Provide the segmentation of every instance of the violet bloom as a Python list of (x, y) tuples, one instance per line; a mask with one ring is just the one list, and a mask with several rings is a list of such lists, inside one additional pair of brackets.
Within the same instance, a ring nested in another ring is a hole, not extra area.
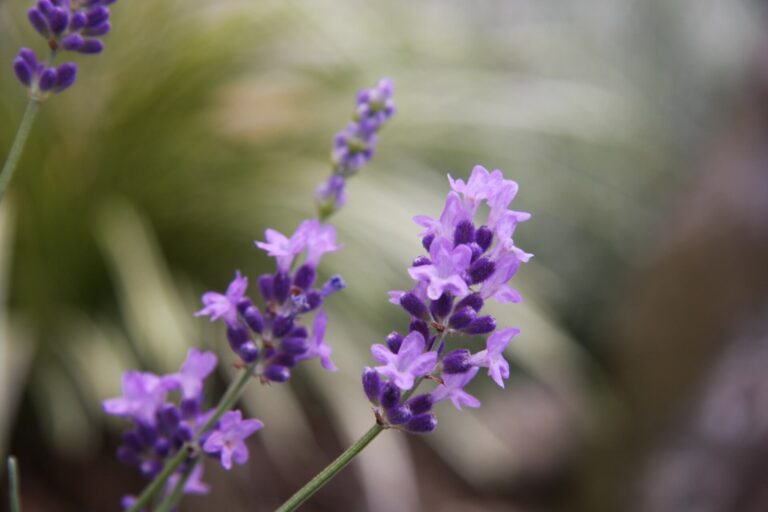
[(261, 249), (267, 251), (268, 255), (276, 258), (278, 269), (283, 272), (287, 272), (290, 268), (294, 258), (303, 251), (306, 245), (306, 239), (305, 232), (300, 228), (290, 238), (277, 231), (272, 229), (267, 229), (265, 233), (266, 242), (255, 241), (255, 245)]
[(232, 468), (232, 462), (243, 464), (249, 459), (249, 453), (244, 440), (258, 430), (263, 427), (263, 423), (255, 419), (243, 420), (240, 411), (229, 411), (223, 414), (216, 429), (207, 438), (202, 449), (207, 453), (219, 456), (223, 467), (228, 470)]
[(235, 323), (237, 319), (237, 306), (244, 296), (248, 286), (248, 279), (241, 276), (240, 271), (237, 271), (234, 279), (230, 284), (224, 294), (216, 292), (208, 292), (202, 295), (202, 301), (204, 308), (195, 313), (195, 316), (210, 316), (210, 320), (214, 321), (222, 318), (229, 324)]
[(503, 352), (514, 336), (521, 332), (516, 328), (507, 328), (496, 332), (488, 338), (486, 350), (481, 351), (473, 356), (473, 361), (475, 365), (488, 368), (488, 374), (500, 387), (504, 387), (503, 379), (509, 378), (510, 372), (509, 364), (503, 356)]
[(477, 398), (464, 391), (464, 387), (475, 377), (479, 370), (476, 366), (465, 373), (453, 374), (443, 374), (443, 384), (439, 385), (431, 394), (434, 404), (446, 399), (449, 399), (458, 410), (461, 410), (463, 406), (474, 408), (480, 407), (481, 403)]
[(197, 399), (202, 393), (204, 381), (213, 370), (217, 363), (217, 358), (214, 353), (201, 351), (195, 348), (189, 349), (187, 357), (179, 372), (166, 378), (170, 386), (176, 387), (180, 387), (183, 399)]
[[(385, 365), (363, 371), (363, 389), (376, 410), (377, 422), (384, 426), (419, 433), (431, 432), (438, 423), (430, 409), (434, 403), (449, 399), (458, 408), (479, 406), (481, 402), (464, 391), (464, 387), (479, 373), (479, 367), (486, 367), (492, 380), (501, 386), (510, 373), (509, 363), (503, 357), (504, 350), (518, 330), (513, 328), (496, 330), (496, 319), (482, 311), (487, 300), (493, 299), (500, 303), (520, 303), (521, 295), (507, 284), (531, 255), (515, 246), (513, 236), (517, 226), (530, 218), (530, 213), (508, 210), (519, 188), (516, 182), (506, 179), (498, 169), (491, 172), (477, 165), (468, 180), (449, 178), (451, 188), (440, 217), (416, 216), (414, 221), (423, 228), (422, 245), (429, 255), (417, 255), (408, 271), (415, 284), (412, 290), (389, 291), (391, 302), (401, 307), (410, 317), (409, 332), (405, 337), (395, 332), (387, 336), (387, 346), (377, 344), (372, 347), (373, 357)], [(401, 395), (400, 390), (412, 389), (419, 376), (440, 383), (432, 393), (408, 399), (409, 393)], [(473, 354), (461, 335), (488, 335), (486, 349)], [(484, 220), (482, 212), (488, 210)]]
[(360, 171), (372, 158), (375, 152), (377, 141), (377, 134), (394, 114), (396, 109), (393, 98), (393, 81), (384, 77), (374, 88), (359, 91), (353, 119), (345, 128), (334, 135), (331, 156), (333, 171), (328, 180), (317, 188), (315, 196), (321, 220), (327, 217), (342, 207), (346, 201), (345, 189), (346, 179)]
[(76, 81), (77, 67), (74, 63), (65, 63), (55, 67), (47, 66), (39, 61), (35, 53), (30, 49), (22, 48), (18, 56), (14, 61), (13, 66), (17, 78), (25, 87), (29, 88), (32, 94), (39, 99), (44, 99), (49, 93), (59, 93), (69, 88)]
[(420, 332), (414, 331), (404, 338), (398, 352), (393, 353), (390, 348), (380, 344), (374, 344), (371, 349), (374, 358), (385, 365), (374, 368), (381, 374), (389, 378), (402, 390), (412, 389), (415, 378), (423, 376), (431, 372), (436, 363), (437, 357), (436, 352), (425, 352), (426, 344), (423, 336)]
[(123, 396), (106, 400), (103, 403), (104, 410), (109, 414), (129, 418), (150, 425), (155, 424), (155, 414), (158, 408), (164, 403), (168, 390), (167, 384), (159, 377), (150, 373), (131, 371), (125, 374), (123, 378)]
[(432, 264), (408, 268), (408, 271), (412, 278), (418, 281), (428, 283), (427, 296), (433, 300), (437, 300), (443, 293), (447, 292), (457, 297), (466, 296), (469, 292), (468, 285), (462, 276), (469, 267), (472, 256), (472, 250), (464, 244), (454, 247), (450, 241), (440, 237), (431, 244), (430, 251)]
[[(208, 494), (210, 490), (210, 486), (202, 481), (203, 471), (203, 464), (198, 464), (192, 471), (184, 486), (183, 493), (191, 495), (204, 495)], [(173, 491), (179, 480), (182, 477), (180, 473), (174, 473), (167, 481), (165, 494), (170, 495)]]
[(331, 359), (332, 347), (325, 342), (325, 334), (328, 320), (327, 315), (323, 309), (320, 309), (316, 315), (313, 324), (312, 334), (309, 343), (309, 347), (306, 353), (296, 358), (298, 362), (305, 359), (319, 358), (323, 367), (327, 370), (334, 372), (337, 371), (337, 368)]

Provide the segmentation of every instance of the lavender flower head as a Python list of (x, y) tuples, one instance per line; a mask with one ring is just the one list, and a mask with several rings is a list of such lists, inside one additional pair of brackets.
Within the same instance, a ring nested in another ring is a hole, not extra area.
[(376, 134), (394, 114), (396, 110), (393, 98), (393, 81), (383, 77), (374, 88), (362, 90), (358, 93), (355, 111), (352, 121), (342, 130), (335, 134), (331, 153), (333, 172), (327, 181), (318, 187), (315, 194), (322, 217), (326, 217), (343, 206), (346, 201), (345, 188), (347, 178), (355, 174), (370, 161), (374, 154), (377, 141)]
[(101, 53), (104, 47), (101, 37), (105, 35), (111, 30), (109, 5), (117, 0), (39, 0), (34, 7), (28, 10), (28, 18), (31, 25), (46, 41), (51, 51), (51, 58), (48, 63), (41, 63), (32, 51), (26, 48), (22, 49), (13, 64), (14, 71), (19, 81), (29, 89), (34, 98), (41, 100), (46, 98), (48, 94), (62, 92), (71, 86), (76, 80), (76, 64), (66, 63), (54, 68), (49, 63), (58, 51), (70, 51), (82, 54), (94, 54)]
[[(413, 219), (423, 228), (422, 243), (429, 256), (418, 256), (407, 271), (416, 284), (410, 291), (390, 291), (390, 301), (402, 307), (410, 316), (409, 333), (404, 336), (394, 331), (387, 337), (386, 344), (372, 345), (372, 356), (382, 365), (364, 369), (362, 381), (365, 394), (375, 406), (378, 422), (385, 427), (394, 427), (416, 433), (426, 433), (435, 429), (438, 421), (430, 411), (435, 403), (448, 399), (457, 407), (479, 407), (480, 401), (463, 390), (484, 367), (494, 382), (503, 387), (511, 371), (502, 353), (519, 330), (515, 328), (496, 329), (495, 318), (481, 313), (486, 300), (493, 299), (500, 303), (520, 302), (521, 295), (507, 284), (522, 264), (533, 256), (515, 246), (513, 236), (517, 225), (529, 219), (531, 214), (508, 209), (519, 188), (515, 182), (504, 178), (500, 170), (491, 172), (477, 165), (467, 182), (449, 177), (451, 188), (440, 218), (418, 216)], [(423, 378), (439, 383), (432, 392), (409, 398)], [(472, 342), (466, 336), (489, 335), (484, 348), (472, 353)], [(477, 221), (479, 206), (486, 204), (489, 212), (484, 222)]]
[[(319, 359), (323, 367), (331, 371), (336, 369), (330, 358), (332, 350), (324, 341), (327, 317), (321, 306), (326, 297), (344, 288), (345, 284), (340, 276), (334, 276), (320, 286), (316, 286), (317, 267), (325, 254), (339, 249), (334, 227), (316, 220), (305, 220), (290, 237), (272, 229), (265, 230), (265, 241), (257, 241), (255, 245), (276, 260), (276, 273), (259, 276), (258, 289), (263, 301), (262, 310), (246, 295), (248, 280), (238, 272), (225, 293), (209, 292), (202, 296), (203, 307), (196, 316), (209, 316), (211, 320), (223, 320), (227, 330), (227, 338), (232, 349), (263, 381), (284, 382), (288, 380), (294, 367), (304, 360)], [(300, 321), (310, 312), (316, 312), (311, 333)]]
[[(205, 453), (220, 458), (225, 469), (230, 469), (232, 460), (240, 464), (248, 459), (248, 451), (242, 441), (262, 426), (259, 420), (242, 420), (240, 411), (226, 412), (211, 431), (205, 432), (200, 431), (212, 416), (214, 410), (202, 410), (204, 381), (213, 371), (217, 363), (215, 354), (191, 348), (179, 372), (162, 376), (146, 372), (128, 371), (123, 378), (123, 395), (103, 402), (105, 413), (131, 420), (134, 427), (123, 434), (123, 441), (117, 452), (118, 458), (124, 463), (134, 466), (146, 477), (151, 479), (158, 475), (166, 462), (190, 443), (199, 443)], [(209, 487), (202, 482), (202, 466), (197, 466), (183, 488), (186, 494), (206, 494)], [(187, 460), (169, 480), (166, 487), (166, 493), (170, 493), (187, 466)], [(123, 500), (123, 507), (130, 508), (136, 499), (132, 496), (126, 496)]]

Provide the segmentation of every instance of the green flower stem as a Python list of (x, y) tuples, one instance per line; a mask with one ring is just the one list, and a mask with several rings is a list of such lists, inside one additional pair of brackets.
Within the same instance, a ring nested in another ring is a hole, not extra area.
[(384, 430), (383, 426), (377, 424), (372, 427), (358, 440), (322, 471), (318, 474), (281, 506), (275, 512), (291, 512), (295, 510), (305, 502), (310, 497), (343, 469), (377, 436)]
[(1, 201), (12, 178), (17, 166), (30, 132), (40, 104), (39, 100), (34, 97), (30, 97), (20, 125), (18, 129), (13, 143), (2, 170), (0, 170), (0, 201)]
[(21, 509), (19, 493), (19, 486), (18, 465), (15, 457), (12, 456), (7, 459), (7, 466), (9, 482), (9, 490), (10, 512), (21, 512)]
[(171, 511), (182, 497), (184, 492), (184, 488), (194, 469), (201, 460), (201, 457), (197, 457), (189, 463), (187, 468), (186, 468), (171, 492), (160, 504), (156, 509), (155, 512), (171, 512)]
[(199, 457), (199, 453), (195, 453), (195, 445), (201, 436), (216, 424), (219, 418), (236, 403), (253, 374), (253, 365), (246, 368), (237, 379), (233, 380), (225, 393), (222, 397), (213, 415), (196, 434), (193, 440), (179, 450), (174, 457), (167, 462), (160, 473), (147, 485), (132, 507), (126, 512), (138, 512), (149, 503), (155, 493), (164, 486), (169, 477), (191, 456), (194, 463)]
[[(387, 427), (381, 425), (377, 423), (370, 429), (356, 442), (329, 465), (306, 484), (279, 508), (275, 512), (291, 512), (295, 510), (343, 469), (377, 436)], [(415, 392), (422, 382), (424, 381), (425, 377), (419, 377), (415, 382), (413, 387), (402, 395), (401, 401), (409, 399)], [(438, 344), (446, 337), (447, 331), (442, 331), (435, 343)]]

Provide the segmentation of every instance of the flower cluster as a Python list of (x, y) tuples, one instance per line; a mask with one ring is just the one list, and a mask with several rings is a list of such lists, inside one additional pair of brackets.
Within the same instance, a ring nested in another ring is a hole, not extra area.
[(332, 152), (333, 173), (326, 182), (320, 185), (315, 193), (321, 212), (332, 212), (342, 207), (346, 200), (344, 190), (346, 178), (356, 173), (369, 162), (374, 153), (377, 141), (376, 134), (381, 128), (396, 112), (393, 97), (393, 82), (385, 77), (374, 88), (362, 90), (358, 93), (355, 113), (351, 122), (341, 131), (335, 135)]
[[(391, 301), (404, 309), (411, 317), (408, 335), (392, 332), (383, 344), (372, 345), (372, 356), (382, 365), (364, 370), (362, 379), (365, 393), (375, 406), (379, 423), (418, 433), (433, 431), (437, 423), (430, 411), (434, 403), (448, 399), (458, 408), (479, 406), (480, 402), (463, 389), (476, 376), (480, 368), (486, 368), (489, 376), (502, 388), (509, 375), (509, 365), (502, 355), (505, 348), (519, 331), (514, 328), (497, 329), (493, 316), (481, 314), (486, 299), (494, 299), (499, 303), (520, 302), (521, 296), (507, 284), (522, 264), (532, 257), (514, 245), (513, 236), (517, 224), (530, 219), (530, 214), (507, 209), (517, 193), (517, 183), (505, 179), (500, 171), (489, 172), (481, 166), (476, 166), (468, 181), (449, 179), (452, 190), (447, 197), (444, 209), (439, 219), (419, 215), (414, 220), (424, 228), (421, 242), (430, 255), (417, 257), (408, 271), (416, 283), (412, 291), (390, 291)], [(489, 335), (485, 349), (473, 353), (465, 347), (448, 348), (454, 338), (464, 335)], [(439, 383), (431, 393), (409, 398), (423, 377)], [(475, 221), (479, 208), (484, 202), (490, 210), (484, 223), (478, 226)]]
[[(230, 470), (233, 460), (240, 465), (248, 460), (248, 451), (243, 441), (262, 426), (261, 421), (253, 419), (243, 420), (240, 411), (228, 411), (223, 414), (211, 430), (203, 431), (214, 415), (215, 410), (203, 410), (203, 393), (204, 381), (217, 365), (217, 357), (212, 353), (199, 351), (193, 348), (189, 350), (187, 357), (179, 372), (161, 376), (146, 372), (130, 371), (123, 376), (123, 396), (106, 400), (102, 404), (106, 413), (134, 421), (134, 428), (124, 433), (117, 455), (122, 462), (137, 467), (144, 476), (151, 479), (157, 476), (166, 462), (188, 443), (197, 443), (204, 453), (220, 458), (223, 467)], [(183, 487), (186, 494), (205, 494), (208, 486), (201, 482), (202, 466), (197, 466)], [(187, 467), (183, 464), (167, 483), (166, 492), (170, 493)], [(123, 501), (124, 508), (128, 508), (133, 505), (135, 498), (127, 495)]]
[[(254, 373), (266, 381), (285, 382), (290, 378), (292, 368), (301, 361), (319, 358), (324, 368), (333, 371), (335, 367), (330, 358), (331, 348), (323, 341), (328, 318), (321, 306), (327, 296), (345, 287), (340, 276), (334, 276), (317, 289), (315, 285), (317, 267), (322, 256), (337, 249), (335, 227), (314, 220), (303, 221), (294, 234), (288, 237), (272, 229), (266, 230), (266, 241), (255, 244), (276, 259), (277, 269), (274, 274), (263, 274), (258, 281), (258, 288), (264, 302), (262, 311), (245, 295), (249, 281), (238, 272), (225, 293), (209, 292), (202, 296), (203, 307), (196, 315), (207, 315), (212, 320), (222, 319), (226, 325), (228, 341), (234, 352), (247, 364), (253, 367)], [(299, 321), (303, 315), (316, 310), (311, 333)], [(293, 263), (304, 253), (303, 261), (293, 271)]]
[[(39, 0), (36, 6), (28, 10), (28, 19), (36, 31), (45, 38), (53, 56), (58, 50), (71, 51), (83, 54), (96, 54), (102, 52), (104, 45), (99, 37), (106, 35), (111, 30), (109, 5), (117, 0)], [(76, 66), (72, 63), (66, 63), (58, 67), (47, 66), (40, 63), (32, 50), (24, 48), (14, 62), (14, 70), (20, 82), (34, 93), (42, 96), (51, 92), (60, 92), (72, 85), (76, 77)]]

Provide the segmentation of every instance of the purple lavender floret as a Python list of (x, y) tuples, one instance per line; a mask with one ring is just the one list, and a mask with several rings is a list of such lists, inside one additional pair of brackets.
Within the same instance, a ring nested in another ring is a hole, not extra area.
[[(500, 170), (491, 172), (477, 165), (467, 182), (449, 177), (451, 188), (439, 219), (418, 215), (414, 220), (423, 227), (422, 244), (429, 254), (417, 257), (407, 272), (416, 283), (410, 291), (390, 291), (390, 302), (400, 306), (410, 317), (409, 331), (405, 336), (396, 332), (387, 336), (387, 344), (372, 345), (372, 356), (383, 365), (364, 369), (363, 388), (370, 402), (374, 405), (378, 422), (383, 426), (397, 428), (414, 433), (429, 433), (437, 427), (437, 421), (430, 409), (438, 402), (450, 400), (456, 408), (481, 406), (479, 400), (463, 390), (485, 367), (490, 378), (502, 388), (511, 371), (502, 353), (520, 330), (513, 328), (497, 329), (496, 318), (481, 313), (486, 301), (491, 298), (500, 303), (521, 302), (520, 294), (507, 284), (522, 264), (533, 256), (515, 246), (513, 236), (517, 225), (529, 219), (531, 214), (508, 209), (519, 188), (515, 182), (504, 178)], [(433, 391), (409, 399), (410, 395), (423, 378), (438, 383)], [(466, 336), (489, 335), (484, 350), (473, 350), (474, 343)], [(483, 222), (476, 219), (481, 204), (487, 205), (489, 214)]]
[(378, 132), (394, 114), (396, 110), (393, 98), (393, 83), (391, 79), (383, 78), (373, 88), (360, 91), (357, 96), (355, 112), (352, 120), (345, 128), (334, 135), (331, 155), (333, 172), (327, 181), (316, 188), (315, 195), (322, 218), (343, 207), (346, 201), (345, 187), (347, 178), (355, 174), (370, 161), (375, 152)]
[[(225, 293), (207, 292), (202, 297), (204, 308), (197, 312), (196, 316), (209, 316), (211, 320), (223, 320), (226, 326), (227, 338), (232, 349), (263, 381), (286, 382), (296, 365), (306, 360), (319, 359), (322, 366), (329, 371), (337, 370), (331, 359), (332, 348), (324, 341), (328, 318), (321, 306), (326, 298), (346, 287), (341, 276), (333, 276), (321, 285), (317, 285), (317, 268), (324, 254), (339, 250), (334, 227), (316, 220), (305, 220), (290, 237), (272, 229), (265, 230), (265, 241), (256, 241), (255, 245), (276, 260), (276, 273), (259, 276), (258, 289), (264, 303), (261, 309), (246, 295), (248, 280), (238, 272)], [(304, 316), (315, 311), (311, 332), (301, 324)]]
[[(202, 444), (206, 453), (220, 458), (223, 466), (229, 470), (232, 460), (240, 463), (248, 459), (248, 452), (242, 441), (263, 425), (256, 419), (243, 420), (240, 411), (226, 412), (210, 432), (200, 432), (213, 415), (214, 409), (203, 409), (203, 393), (204, 381), (213, 371), (217, 363), (215, 354), (191, 348), (179, 372), (161, 376), (146, 372), (130, 371), (123, 376), (123, 395), (103, 401), (103, 408), (106, 413), (130, 420), (134, 427), (123, 434), (123, 441), (116, 453), (121, 462), (135, 467), (147, 478), (152, 479), (160, 472), (165, 463), (181, 450), (187, 450), (187, 443), (198, 442)], [(185, 485), (184, 492), (188, 494), (206, 494), (209, 487), (201, 481), (202, 466), (197, 467)], [(178, 468), (167, 484), (166, 493), (170, 493), (181, 475), (187, 470), (190, 459)], [(135, 501), (134, 496), (125, 496), (122, 505), (128, 509)]]
[(51, 50), (55, 51), (59, 50), (72, 51), (87, 54), (100, 53), (103, 49), (103, 42), (98, 38), (105, 35), (111, 30), (110, 17), (110, 10), (105, 6), (115, 2), (100, 0), (39, 0), (34, 8), (28, 9), (28, 18), (32, 26), (47, 42)]
[(40, 62), (33, 51), (23, 47), (13, 63), (14, 71), (18, 80), (34, 94), (41, 98), (50, 93), (59, 93), (69, 88), (76, 81), (77, 67), (74, 63), (65, 63), (55, 67), (50, 67)]

